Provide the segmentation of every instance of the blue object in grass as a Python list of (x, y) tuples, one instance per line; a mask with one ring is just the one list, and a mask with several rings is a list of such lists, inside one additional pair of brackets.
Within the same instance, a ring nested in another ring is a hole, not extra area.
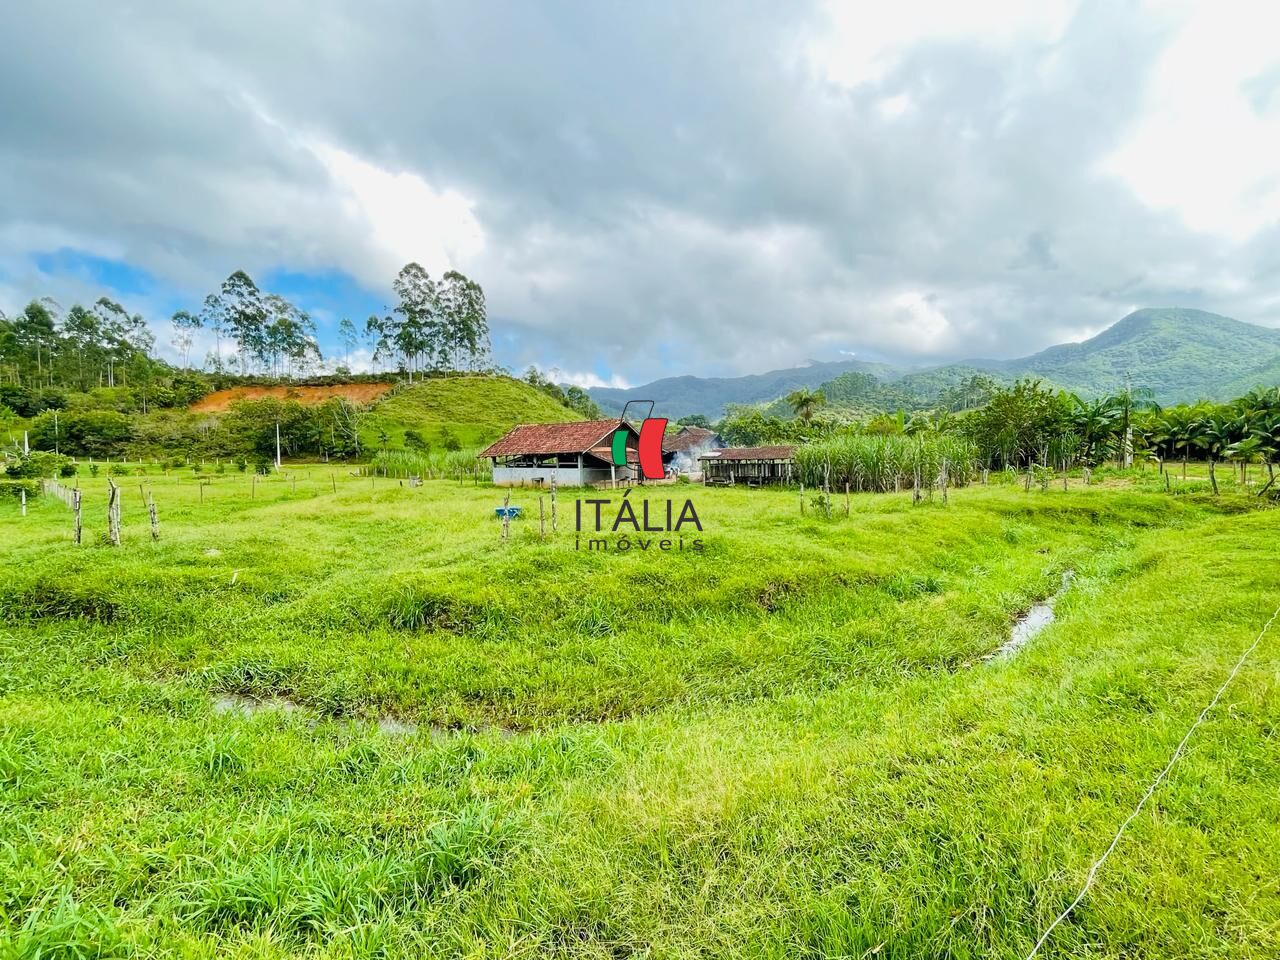
[(522, 508), (518, 506), (508, 506), (504, 507), (495, 507), (495, 516), (500, 519), (505, 516), (511, 519), (517, 518), (521, 515)]

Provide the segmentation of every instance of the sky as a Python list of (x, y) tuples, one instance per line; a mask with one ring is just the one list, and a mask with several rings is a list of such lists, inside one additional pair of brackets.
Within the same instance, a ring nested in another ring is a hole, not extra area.
[[(326, 354), (343, 359), (336, 324), (389, 310), (397, 270), (415, 260), (435, 276), (458, 269), (484, 286), (497, 361), (518, 371), (532, 363), (580, 385), (627, 385), (675, 374), (732, 375), (852, 356), (918, 366), (971, 357), (1012, 357), (1093, 335), (1138, 306), (1196, 307), (1280, 327), (1280, 6), (1274, 3), (826, 2), (438, 3), (409, 0), (106, 4), (71, 1), (0, 6), (0, 34), (11, 39), (0, 62), (0, 311), (47, 294), (65, 306), (107, 295), (149, 318), (162, 352), (176, 358), (168, 316), (199, 301), (237, 268), (312, 313)], [(349, 359), (359, 369), (371, 362), (363, 348)]]

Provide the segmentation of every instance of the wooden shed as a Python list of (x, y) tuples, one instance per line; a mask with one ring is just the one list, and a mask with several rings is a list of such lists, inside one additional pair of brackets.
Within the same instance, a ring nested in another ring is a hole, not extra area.
[(773, 445), (753, 447), (727, 447), (706, 452), (700, 457), (704, 484), (728, 484), (745, 483), (752, 486), (791, 483), (794, 466), (794, 445)]

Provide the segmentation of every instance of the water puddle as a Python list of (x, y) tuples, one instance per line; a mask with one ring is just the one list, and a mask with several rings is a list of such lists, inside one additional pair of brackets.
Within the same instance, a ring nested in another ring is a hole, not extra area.
[(299, 704), (287, 698), (278, 696), (263, 698), (259, 698), (237, 694), (223, 694), (216, 697), (213, 702), (213, 711), (218, 714), (232, 714), (247, 717), (266, 711), (275, 711), (283, 713), (292, 713), (303, 709)]
[[(517, 732), (499, 725), (486, 725), (475, 727), (453, 727), (435, 723), (421, 724), (384, 713), (373, 720), (379, 733), (391, 737), (411, 737), (423, 733), (435, 738), (446, 738), (466, 733), (480, 734), (496, 731), (504, 737), (515, 737)], [(307, 711), (304, 706), (284, 696), (259, 697), (230, 693), (216, 695), (212, 702), (212, 709), (215, 714), (249, 717), (268, 712), (277, 712), (283, 714), (293, 714)], [(318, 721), (314, 716), (309, 723), (314, 727)], [(353, 719), (352, 723), (369, 722)]]
[[(417, 724), (389, 716), (382, 716), (377, 719), (376, 724), (380, 733), (389, 736), (408, 736), (417, 734), (419, 728)], [(435, 733), (435, 727), (431, 731)]]
[(1061, 587), (1055, 595), (1033, 605), (1028, 612), (1018, 618), (1011, 630), (1009, 639), (994, 652), (983, 659), (990, 661), (1010, 657), (1053, 622), (1055, 618), (1054, 607), (1057, 600), (1067, 590), (1074, 575), (1074, 571), (1068, 570), (1062, 574)]

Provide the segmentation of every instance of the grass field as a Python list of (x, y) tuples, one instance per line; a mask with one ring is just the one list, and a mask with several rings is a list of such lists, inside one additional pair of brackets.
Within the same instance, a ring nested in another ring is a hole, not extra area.
[[(524, 514), (502, 541), (494, 489), (434, 480), (417, 489), (314, 465), (256, 483), (242, 474), (215, 476), (202, 493), (190, 477), (124, 477), (124, 546), (101, 546), (106, 479), (85, 480), (86, 545), (70, 544), (70, 511), (54, 497), (0, 509), (0, 955), (220, 957), (1019, 957), (1075, 894), (1089, 867), (1280, 599), (1279, 514), (1229, 487), (1215, 500), (1193, 478), (1173, 496), (1153, 474), (1067, 490), (975, 485), (915, 508), (909, 494), (857, 495), (828, 521), (791, 492), (671, 486), (633, 492), (628, 499), (695, 501), (704, 550), (586, 549), (573, 532), (575, 491), (560, 491), (558, 533), (539, 538), (537, 491), (512, 491)], [(1275, 957), (1280, 949), (1280, 635), (1263, 642), (1044, 957)], [(1012, 657), (989, 660), (1023, 610), (1060, 589), (1064, 572), (1074, 572), (1052, 625)], [(150, 487), (160, 509), (161, 541), (150, 542), (138, 482)]]
[(447, 432), (467, 448), (479, 447), (496, 439), (517, 423), (563, 422), (581, 420), (581, 416), (523, 381), (498, 376), (458, 376), (431, 378), (398, 391), (375, 404), (363, 419), (360, 431), (362, 447), (375, 451), (381, 448), (380, 433), (385, 431), (390, 448), (403, 448), (405, 429), (417, 430), (428, 443), (439, 445)]

